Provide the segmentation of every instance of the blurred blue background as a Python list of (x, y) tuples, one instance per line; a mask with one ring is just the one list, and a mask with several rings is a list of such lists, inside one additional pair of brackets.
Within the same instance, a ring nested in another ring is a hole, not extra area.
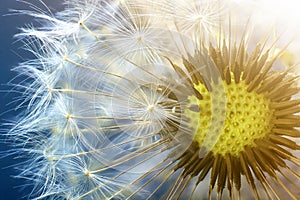
[[(9, 91), (10, 87), (6, 86), (8, 82), (14, 78), (17, 74), (11, 71), (12, 68), (17, 66), (21, 62), (26, 60), (33, 56), (21, 49), (22, 43), (17, 41), (12, 37), (19, 32), (18, 28), (22, 27), (26, 24), (32, 24), (33, 20), (31, 17), (23, 15), (10, 15), (13, 13), (8, 9), (31, 9), (26, 4), (16, 0), (0, 0), (0, 71), (0, 118), (1, 128), (0, 128), (2, 135), (5, 131), (3, 125), (8, 120), (14, 119), (16, 115), (20, 111), (15, 111), (13, 110), (16, 105), (10, 103), (19, 95)], [(30, 188), (21, 191), (22, 185), (27, 183), (22, 180), (16, 179), (11, 176), (16, 175), (17, 171), (12, 166), (21, 160), (17, 160), (10, 156), (0, 159), (0, 200), (11, 200), (28, 199), (24, 197), (30, 190)], [(62, 0), (44, 0), (44, 2), (54, 12), (62, 8)], [(9, 145), (0, 143), (0, 155), (11, 148)], [(26, 0), (27, 2), (41, 6), (38, 0)]]

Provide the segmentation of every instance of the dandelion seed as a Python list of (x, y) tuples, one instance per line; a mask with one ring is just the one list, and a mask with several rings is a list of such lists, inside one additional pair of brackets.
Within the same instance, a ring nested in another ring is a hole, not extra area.
[(181, 33), (186, 34), (195, 39), (195, 41), (200, 40), (204, 40), (205, 38), (213, 36), (217, 32), (213, 30), (215, 30), (219, 27), (220, 19), (226, 17), (224, 9), (225, 9), (224, 2), (218, 1), (213, 0), (213, 1), (200, 0), (182, 1), (168, 1), (167, 6), (168, 4), (169, 10), (164, 11), (171, 14), (176, 27), (176, 30), (180, 30)]

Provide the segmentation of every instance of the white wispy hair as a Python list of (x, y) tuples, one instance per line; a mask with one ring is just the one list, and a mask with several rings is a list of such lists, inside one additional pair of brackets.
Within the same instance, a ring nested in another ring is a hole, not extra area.
[(177, 0), (174, 1), (170, 0), (157, 1), (153, 0), (149, 0), (143, 1), (135, 0), (136, 4), (145, 9), (145, 15), (160, 21), (160, 27), (166, 27), (171, 30), (181, 33), (190, 38), (195, 42), (197, 42), (210, 39), (210, 37), (215, 37), (215, 34), (220, 26), (221, 21), (228, 17), (228, 9), (229, 1), (210, 0), (189, 0), (185, 1)]
[[(148, 145), (160, 140), (159, 134), (168, 122), (170, 127), (182, 120), (176, 116), (177, 103), (169, 90), (170, 84), (166, 82), (167, 69), (155, 74), (149, 69), (155, 61), (158, 69), (160, 64), (168, 63), (158, 52), (164, 49), (158, 39), (162, 33), (161, 29), (155, 29), (149, 17), (139, 18), (139, 10), (123, 3), (121, 8), (118, 2), (88, 1), (66, 1), (67, 8), (54, 16), (51, 12), (44, 12), (37, 8), (32, 11), (20, 11), (21, 13), (31, 15), (40, 22), (41, 26), (37, 28), (31, 27), (23, 28), (17, 38), (23, 40), (25, 49), (33, 53), (36, 59), (25, 62), (15, 69), (26, 79), (15, 87), (22, 92), (24, 96), (20, 106), (26, 105), (26, 110), (8, 134), (18, 145), (15, 153), (24, 153), (23, 157), (29, 160), (19, 167), (20, 173), (19, 177), (26, 179), (33, 185), (33, 192), (27, 196), (32, 199), (124, 199), (134, 185), (126, 186), (126, 180), (123, 174), (135, 174), (134, 166), (146, 160), (140, 155), (146, 155), (149, 160), (141, 172), (151, 168), (153, 161), (163, 155), (158, 154), (152, 155), (153, 151), (159, 151), (157, 146), (147, 149)], [(160, 104), (169, 98), (170, 102), (166, 105)], [(163, 134), (171, 134), (167, 131)]]

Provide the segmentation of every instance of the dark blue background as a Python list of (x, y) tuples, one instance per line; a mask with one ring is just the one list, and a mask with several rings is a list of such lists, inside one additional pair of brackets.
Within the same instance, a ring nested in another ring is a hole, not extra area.
[[(13, 111), (15, 104), (10, 104), (17, 95), (12, 92), (8, 92), (9, 88), (6, 83), (11, 80), (17, 74), (11, 71), (12, 68), (18, 65), (18, 63), (26, 60), (32, 56), (21, 49), (22, 44), (14, 39), (13, 35), (19, 32), (18, 28), (22, 27), (26, 24), (32, 24), (33, 20), (31, 17), (22, 15), (6, 15), (11, 13), (8, 9), (30, 9), (26, 4), (12, 0), (0, 0), (0, 71), (0, 111), (1, 135), (4, 131), (3, 123), (9, 119), (13, 119), (19, 111)], [(0, 159), (0, 200), (13, 200), (26, 199), (24, 197), (28, 191), (26, 190), (20, 191), (20, 187), (26, 183), (21, 180), (10, 177), (17, 173), (11, 166), (20, 161), (12, 158), (14, 157), (5, 157)], [(62, 8), (62, 0), (43, 0), (50, 8), (53, 11), (57, 10)], [(4, 152), (10, 148), (7, 144), (0, 143), (0, 152)], [(27, 0), (28, 2), (39, 5), (38, 0)]]

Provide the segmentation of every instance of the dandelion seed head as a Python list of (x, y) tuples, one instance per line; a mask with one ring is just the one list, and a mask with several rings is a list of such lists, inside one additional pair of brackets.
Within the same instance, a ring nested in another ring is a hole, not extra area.
[[(264, 47), (258, 44), (252, 52), (245, 49), (247, 40), (243, 37), (239, 43), (235, 42), (228, 45), (225, 41), (215, 46), (211, 45), (208, 49), (210, 55), (216, 68), (221, 75), (215, 80), (211, 72), (205, 75), (203, 70), (195, 70), (199, 64), (196, 57), (201, 57), (202, 53), (197, 53), (190, 57), (182, 63), (189, 75), (185, 75), (190, 79), (192, 87), (202, 95), (196, 97), (195, 95), (189, 96), (189, 107), (183, 112), (189, 117), (191, 126), (196, 127), (192, 144), (178, 159), (178, 163), (173, 169), (183, 169), (177, 181), (186, 180), (185, 185), (170, 187), (176, 191), (170, 195), (180, 197), (194, 177), (197, 179), (193, 191), (199, 186), (206, 176), (210, 177), (208, 198), (212, 198), (215, 190), (217, 196), (222, 197), (226, 186), (230, 199), (234, 199), (235, 190), (240, 197), (242, 185), (246, 183), (250, 186), (253, 198), (258, 199), (264, 195), (270, 197), (279, 195), (273, 188), (274, 181), (278, 181), (281, 187), (280, 191), (296, 199), (296, 193), (284, 186), (281, 178), (283, 174), (282, 167), (289, 169), (286, 162), (291, 162), (297, 165), (298, 161), (295, 155), (286, 156), (285, 149), (300, 149), (292, 138), (297, 137), (299, 116), (294, 95), (299, 92), (297, 76), (287, 71), (294, 67), (277, 70), (272, 67), (282, 53), (274, 53), (275, 49)], [(265, 190), (259, 190), (255, 180), (256, 179)], [(198, 111), (191, 109), (195, 105), (200, 107)], [(291, 178), (295, 172), (289, 171)], [(285, 181), (290, 178), (282, 177)], [(294, 130), (296, 135), (291, 134)], [(272, 155), (273, 151), (277, 152)]]
[[(300, 182), (298, 174), (300, 163), (297, 152), (300, 148), (297, 139), (299, 135), (299, 88), (295, 54), (288, 49), (286, 45), (280, 46), (278, 33), (257, 34), (250, 28), (255, 22), (247, 16), (239, 18), (243, 11), (235, 12), (227, 7), (231, 1), (166, 0), (162, 1), (147, 0), (142, 2), (138, 0), (107, 1), (93, 0), (80, 1), (68, 0), (64, 11), (55, 15), (37, 9), (26, 13), (41, 20), (41, 27), (27, 27), (18, 37), (26, 37), (27, 47), (37, 58), (22, 64), (18, 69), (29, 78), (19, 85), (24, 89), (25, 116), (20, 119), (10, 133), (19, 144), (19, 151), (25, 152), (29, 159), (21, 169), (20, 177), (30, 180), (34, 186), (29, 198), (42, 199), (183, 199), (216, 198), (241, 199), (247, 196), (256, 199), (266, 198), (279, 199), (286, 196), (296, 200), (299, 196), (297, 183), (288, 188), (285, 184), (292, 181)], [(246, 26), (244, 18), (249, 19)]]

